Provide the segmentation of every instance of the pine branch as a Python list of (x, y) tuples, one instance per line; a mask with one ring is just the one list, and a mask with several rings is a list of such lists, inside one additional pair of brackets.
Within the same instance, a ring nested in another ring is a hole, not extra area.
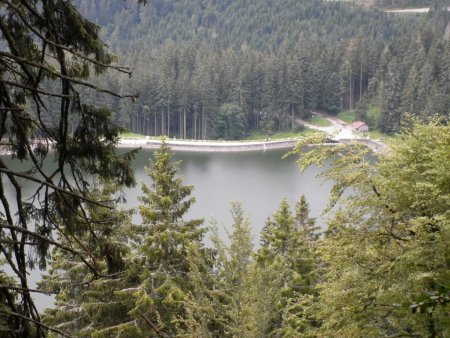
[(21, 88), (33, 92), (47, 96), (57, 97), (62, 98), (69, 98), (69, 96), (61, 94), (54, 93), (48, 92), (35, 88), (31, 87), (15, 82), (13, 82), (1, 79), (0, 82), (5, 83), (3, 84), (9, 85), (15, 87)]
[(26, 21), (20, 9), (11, 3), (6, 1), (2, 1), (14, 10), (18, 15), (26, 27), (35, 34), (43, 41), (58, 48), (65, 50), (76, 56), (81, 58), (93, 64), (107, 68), (110, 68), (129, 75), (130, 77), (132, 73), (129, 69), (129, 67), (123, 66), (116, 66), (100, 62), (94, 59), (88, 57), (78, 52), (74, 49), (61, 44), (59, 44), (46, 38), (40, 33), (35, 29), (34, 29), (32, 25)]
[(45, 236), (39, 234), (35, 232), (24, 228), (3, 223), (0, 223), (0, 229), (3, 228), (9, 229), (15, 231), (20, 232), (39, 239), (45, 241), (50, 244), (60, 248), (63, 250), (70, 252), (80, 257), (85, 264), (94, 272), (97, 272), (97, 269), (94, 267), (88, 262), (86, 260), (83, 256), (83, 253), (80, 252), (72, 248), (59, 243)]
[(6, 173), (4, 174), (20, 177), (40, 184), (48, 187), (63, 194), (72, 196), (89, 203), (92, 204), (109, 209), (113, 209), (113, 207), (106, 205), (96, 201), (89, 198), (56, 186), (52, 183), (47, 181), (43, 181), (34, 177), (21, 173), (10, 170), (6, 168), (0, 168), (0, 173)]
[(9, 111), (13, 112), (16, 111), (20, 112), (25, 110), (24, 108), (12, 107), (0, 107), (0, 111)]
[(162, 336), (162, 334), (161, 332), (151, 320), (146, 316), (142, 313), (139, 313), (140, 317), (158, 334), (158, 336)]
[(71, 83), (77, 84), (86, 87), (96, 90), (98, 92), (106, 93), (112, 96), (120, 98), (129, 98), (133, 100), (133, 101), (139, 97), (139, 94), (128, 94), (122, 95), (110, 90), (96, 86), (92, 83), (74, 78), (60, 73), (40, 63), (34, 62), (22, 57), (14, 55), (8, 52), (0, 51), (0, 56), (2, 56), (14, 60), (20, 64), (26, 64), (45, 71), (52, 75), (53, 75), (61, 79), (69, 81)]
[(72, 338), (73, 337), (66, 333), (57, 329), (44, 324), (41, 321), (30, 318), (15, 312), (3, 311), (5, 310), (0, 309), (0, 313), (4, 314), (5, 315), (17, 317), (31, 322), (45, 329), (59, 334), (64, 337), (68, 338)]
[(50, 292), (36, 289), (19, 287), (14, 286), (10, 285), (0, 284), (0, 289), (6, 289), (18, 291), (25, 293), (28, 293), (32, 292), (36, 293), (40, 293), (48, 295), (52, 294), (54, 292)]

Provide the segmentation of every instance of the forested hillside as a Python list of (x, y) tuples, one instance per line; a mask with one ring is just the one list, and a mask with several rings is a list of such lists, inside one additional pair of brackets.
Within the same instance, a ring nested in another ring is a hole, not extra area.
[(226, 1), (150, 1), (146, 7), (133, 1), (91, 1), (77, 0), (77, 4), (82, 12), (102, 26), (104, 39), (119, 56), (123, 63), (133, 65), (134, 75), (131, 84), (127, 76), (105, 75), (101, 80), (103, 86), (125, 93), (139, 93), (141, 98), (134, 104), (124, 104), (114, 100), (98, 102), (95, 96), (91, 101), (114, 107), (116, 123), (134, 132), (150, 135), (164, 135), (197, 139), (222, 138), (239, 138), (256, 131), (268, 134), (295, 127), (295, 118), (308, 118), (313, 110), (322, 110), (334, 114), (344, 110), (353, 110), (355, 117), (386, 133), (397, 132), (405, 111), (424, 117), (434, 114), (446, 115), (450, 106), (450, 51), (449, 42), (443, 39), (442, 32), (449, 20), (449, 12), (441, 10), (439, 6), (428, 15), (400, 16), (343, 2), (307, 1), (258, 1), (254, 0)]
[(245, 44), (254, 49), (269, 51), (275, 51), (282, 45), (294, 45), (301, 37), (313, 37), (330, 43), (360, 35), (367, 37), (388, 39), (411, 30), (413, 23), (401, 18), (391, 19), (380, 10), (364, 11), (358, 6), (343, 2), (279, 0), (221, 0), (199, 0), (187, 1), (165, 0), (149, 1), (147, 6), (138, 5), (136, 1), (101, 1), (77, 0), (75, 2), (83, 14), (103, 27), (106, 40), (113, 50), (121, 54), (136, 53), (145, 53), (168, 40), (176, 42), (184, 42), (198, 39), (207, 41), (223, 48), (231, 47), (238, 48)]

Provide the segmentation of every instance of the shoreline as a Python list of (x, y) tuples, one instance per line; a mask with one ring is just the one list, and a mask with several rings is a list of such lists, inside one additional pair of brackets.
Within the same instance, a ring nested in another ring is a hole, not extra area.
[[(225, 141), (195, 140), (179, 140), (167, 139), (166, 143), (175, 151), (206, 152), (239, 152), (262, 151), (277, 149), (289, 149), (293, 148), (300, 138), (294, 139), (277, 140), (263, 141)], [(146, 139), (121, 139), (116, 147), (121, 148), (133, 148), (140, 147), (146, 149), (157, 149), (161, 144), (162, 140)]]
[[(264, 141), (221, 141), (199, 140), (176, 140), (170, 139), (166, 140), (167, 144), (175, 151), (202, 152), (243, 152), (262, 151), (280, 149), (292, 149), (301, 138), (276, 140)], [(157, 149), (161, 144), (162, 140), (146, 139), (121, 139), (117, 145), (118, 148), (132, 148)], [(363, 144), (370, 148), (375, 152), (383, 149), (384, 144), (378, 141), (365, 138), (336, 138), (326, 145), (342, 143), (350, 144), (354, 142)]]

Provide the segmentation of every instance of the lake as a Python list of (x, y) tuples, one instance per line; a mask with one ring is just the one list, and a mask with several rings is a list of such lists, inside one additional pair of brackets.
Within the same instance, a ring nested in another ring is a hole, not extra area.
[[(173, 159), (181, 161), (179, 174), (183, 177), (184, 184), (194, 185), (193, 196), (197, 199), (186, 217), (193, 218), (204, 218), (207, 227), (212, 219), (216, 219), (221, 228), (219, 233), (226, 239), (225, 229), (231, 229), (230, 202), (240, 200), (251, 221), (253, 240), (256, 247), (259, 241), (259, 234), (268, 216), (277, 209), (282, 198), (286, 197), (290, 203), (293, 211), (296, 202), (303, 192), (307, 198), (311, 211), (311, 217), (316, 217), (319, 225), (325, 225), (321, 214), (327, 203), (328, 195), (331, 185), (329, 181), (322, 185), (323, 180), (316, 178), (321, 169), (312, 166), (302, 174), (295, 163), (296, 157), (282, 158), (286, 151), (278, 150), (269, 151), (220, 153), (176, 152)], [(145, 166), (149, 166), (149, 160), (153, 154), (152, 150), (143, 149), (139, 153), (133, 164), (138, 184), (133, 188), (124, 191), (128, 203), (121, 206), (128, 209), (138, 206), (138, 197), (141, 193), (141, 183), (144, 182), (150, 186), (152, 182), (145, 172)], [(51, 305), (53, 301), (51, 297), (39, 294), (34, 294), (38, 308), (42, 309)], [(24, 170), (26, 163), (7, 160), (13, 169)], [(40, 278), (40, 273), (37, 269), (31, 272), (31, 285)], [(25, 196), (32, 194), (33, 185), (26, 185), (24, 191)], [(139, 217), (135, 217), (135, 221), (139, 221)]]
[[(303, 192), (306, 196), (310, 206), (312, 217), (316, 217), (320, 226), (325, 224), (320, 216), (326, 205), (331, 184), (315, 177), (322, 171), (313, 166), (301, 174), (295, 162), (298, 157), (292, 156), (286, 159), (281, 159), (287, 150), (267, 150), (269, 151), (239, 152), (174, 152), (174, 160), (180, 161), (180, 175), (183, 179), (184, 184), (194, 186), (193, 195), (196, 200), (186, 217), (193, 218), (204, 218), (207, 226), (213, 218), (220, 224), (229, 229), (231, 224), (230, 204), (233, 200), (241, 202), (246, 213), (250, 218), (253, 229), (254, 242), (257, 243), (259, 234), (267, 219), (278, 207), (282, 198), (286, 197), (290, 203), (293, 211), (296, 202)], [(127, 203), (119, 206), (128, 209), (135, 208), (138, 204), (138, 196), (142, 195), (141, 188), (142, 181), (150, 187), (151, 181), (144, 169), (148, 166), (154, 150), (148, 149), (142, 149), (136, 157), (133, 166), (135, 172), (137, 184), (134, 188), (126, 189), (124, 193), (126, 197)], [(7, 163), (13, 170), (24, 171), (28, 164), (16, 160), (5, 159)], [(31, 197), (34, 192), (35, 184), (25, 183), (23, 196)], [(50, 161), (45, 164), (44, 170), (48, 172), (53, 165)], [(9, 198), (14, 197), (6, 186), (6, 192)], [(139, 216), (135, 216), (134, 221), (139, 222)]]
[[(251, 220), (255, 242), (257, 244), (259, 234), (268, 216), (277, 209), (282, 198), (286, 197), (291, 204), (293, 211), (297, 201), (303, 192), (310, 204), (312, 217), (318, 217), (319, 224), (323, 226), (323, 221), (320, 216), (327, 203), (328, 195), (331, 186), (329, 182), (322, 184), (323, 180), (315, 177), (320, 172), (318, 168), (313, 167), (301, 174), (296, 164), (296, 157), (282, 158), (286, 151), (280, 150), (273, 150), (264, 152), (220, 153), (186, 152), (176, 152), (174, 158), (181, 161), (180, 172), (185, 184), (194, 185), (193, 196), (197, 199), (187, 216), (191, 218), (205, 218), (207, 225), (212, 218), (217, 220), (219, 224), (229, 228), (231, 224), (230, 205), (231, 201), (240, 201)], [(135, 160), (134, 165), (137, 182), (144, 182), (149, 186), (152, 182), (145, 172), (144, 167), (149, 165), (149, 159), (152, 155), (152, 150), (142, 150)], [(134, 207), (138, 203), (137, 198), (140, 194), (140, 183), (136, 188), (126, 190), (128, 207)]]

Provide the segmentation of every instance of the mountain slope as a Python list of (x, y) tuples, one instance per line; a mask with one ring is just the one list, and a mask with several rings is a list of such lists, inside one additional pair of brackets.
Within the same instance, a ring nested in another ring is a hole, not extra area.
[(276, 50), (282, 45), (295, 43), (301, 37), (315, 37), (327, 43), (331, 43), (356, 36), (361, 36), (389, 40), (396, 36), (404, 34), (413, 28), (414, 20), (389, 16), (380, 10), (365, 10), (359, 6), (342, 2), (283, 0), (195, 0), (188, 1), (162, 0), (150, 1), (147, 6), (139, 5), (136, 0), (129, 1), (117, 0), (77, 0), (76, 3), (84, 15), (104, 27), (106, 41), (118, 52), (124, 52), (133, 47), (134, 42), (148, 46), (157, 46), (169, 39), (177, 42), (203, 39), (223, 47), (240, 48), (243, 44), (259, 50)]

